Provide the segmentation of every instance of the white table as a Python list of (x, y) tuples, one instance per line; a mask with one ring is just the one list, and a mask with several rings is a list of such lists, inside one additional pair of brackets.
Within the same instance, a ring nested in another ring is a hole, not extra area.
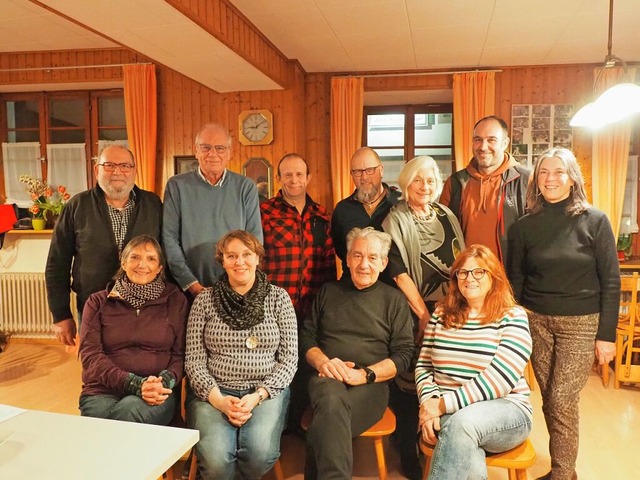
[(190, 448), (197, 443), (200, 433), (196, 430), (166, 427), (28, 410), (0, 423), (0, 433), (12, 433), (0, 446), (0, 479), (7, 480), (156, 480), (166, 471)]

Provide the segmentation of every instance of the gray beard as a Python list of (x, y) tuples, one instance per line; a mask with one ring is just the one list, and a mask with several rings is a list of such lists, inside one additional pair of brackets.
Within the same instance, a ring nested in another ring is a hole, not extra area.
[(358, 201), (362, 202), (366, 202), (368, 203), (375, 199), (380, 195), (380, 191), (374, 190), (373, 190), (369, 192), (364, 192), (360, 190), (356, 190), (356, 197)]
[(99, 185), (104, 192), (108, 199), (116, 200), (120, 200), (127, 199), (130, 194), (132, 189), (128, 189), (124, 188), (120, 190), (113, 189), (109, 184), (103, 184), (102, 182), (98, 182)]

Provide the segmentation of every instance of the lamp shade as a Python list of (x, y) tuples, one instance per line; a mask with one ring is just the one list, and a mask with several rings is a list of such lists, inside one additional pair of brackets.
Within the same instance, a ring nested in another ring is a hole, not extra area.
[(588, 104), (583, 107), (575, 114), (570, 123), (571, 127), (588, 127), (596, 129), (608, 124), (613, 123), (626, 118), (636, 113), (640, 112), (640, 86), (633, 83), (621, 83), (615, 85), (607, 90), (594, 102)]

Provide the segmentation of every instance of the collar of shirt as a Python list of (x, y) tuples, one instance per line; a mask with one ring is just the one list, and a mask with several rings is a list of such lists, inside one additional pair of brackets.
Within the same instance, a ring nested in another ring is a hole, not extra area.
[(197, 172), (200, 177), (201, 178), (207, 183), (213, 186), (218, 186), (222, 187), (226, 178), (227, 169), (225, 168), (223, 171), (222, 175), (218, 181), (214, 184), (209, 181), (204, 175), (202, 172), (200, 167), (198, 167)]

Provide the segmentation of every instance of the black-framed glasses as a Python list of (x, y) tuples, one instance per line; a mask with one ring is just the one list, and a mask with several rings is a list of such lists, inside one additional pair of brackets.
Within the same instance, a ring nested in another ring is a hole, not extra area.
[(351, 170), (351, 174), (356, 177), (362, 176), (364, 172), (368, 175), (373, 175), (377, 168), (378, 168), (382, 165), (378, 165), (374, 167), (370, 167), (363, 169), (355, 169)]
[(218, 154), (223, 154), (227, 152), (231, 147), (229, 146), (221, 145), (199, 144), (198, 145), (199, 150), (204, 153), (208, 153), (213, 149)]
[(456, 277), (461, 280), (466, 280), (470, 273), (474, 279), (478, 280), (482, 279), (485, 275), (487, 271), (481, 268), (477, 268), (470, 270), (460, 269), (455, 272)]
[(135, 167), (135, 165), (130, 163), (122, 163), (105, 162), (97, 164), (102, 167), (105, 171), (110, 173), (115, 171), (116, 169), (120, 169), (121, 172), (126, 173), (131, 172)]

